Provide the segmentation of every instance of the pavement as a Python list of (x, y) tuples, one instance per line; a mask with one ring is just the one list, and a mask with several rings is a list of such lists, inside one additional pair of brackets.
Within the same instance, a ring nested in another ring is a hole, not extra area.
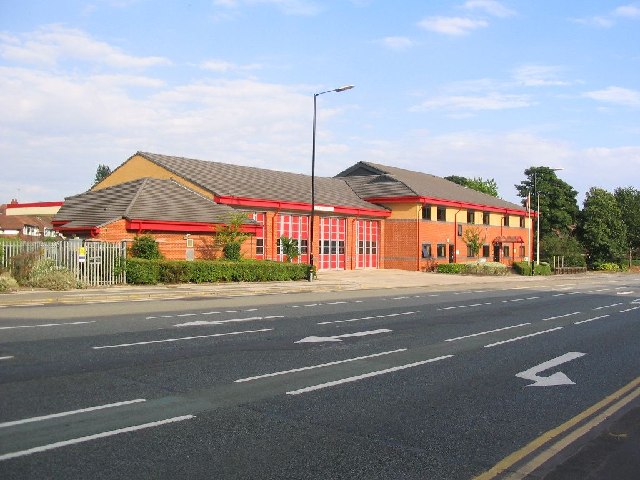
[[(201, 284), (156, 285), (132, 285), (97, 287), (65, 291), (54, 291), (39, 289), (22, 289), (16, 292), (0, 294), (0, 307), (52, 304), (83, 304), (87, 303), (163, 299), (174, 299), (194, 297), (231, 297), (235, 296), (281, 294), (300, 292), (326, 292), (356, 290), (385, 289), (404, 288), (408, 287), (438, 289), (460, 287), (465, 288), (471, 285), (482, 285), (508, 282), (521, 284), (532, 283), (551, 283), (554, 277), (525, 277), (513, 274), (506, 276), (490, 276), (456, 275), (385, 269), (386, 270), (320, 271), (315, 281), (246, 282)], [(585, 279), (585, 274), (560, 276), (567, 281)]]
[[(601, 278), (613, 279), (613, 274), (593, 273), (570, 275), (524, 277), (513, 274), (506, 276), (490, 276), (454, 275), (396, 270), (355, 270), (351, 271), (322, 271), (314, 281), (263, 282), (259, 283), (242, 282), (238, 283), (192, 284), (140, 286), (133, 285), (101, 287), (58, 292), (38, 289), (23, 289), (17, 292), (0, 294), (0, 308), (15, 306), (73, 304), (192, 298), (223, 298), (252, 295), (277, 295), (300, 292), (327, 292), (390, 289), (413, 287), (436, 290), (480, 288), (490, 284), (502, 285), (506, 288), (529, 285), (534, 286), (569, 284)], [(622, 411), (603, 422), (592, 433), (577, 441), (561, 455), (526, 477), (508, 477), (554, 480), (581, 479), (636, 479), (640, 468), (640, 396)], [(628, 274), (636, 280), (638, 274)]]

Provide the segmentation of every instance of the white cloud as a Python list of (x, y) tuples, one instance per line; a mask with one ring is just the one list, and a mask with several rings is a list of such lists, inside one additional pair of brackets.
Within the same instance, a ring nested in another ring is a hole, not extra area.
[(633, 5), (627, 5), (618, 7), (611, 13), (615, 16), (629, 18), (633, 19), (640, 18), (640, 7)]
[(387, 37), (383, 38), (380, 42), (383, 46), (393, 50), (405, 50), (411, 48), (416, 44), (412, 40), (406, 37), (394, 36), (390, 36), (392, 37)]
[(106, 43), (95, 40), (80, 30), (67, 28), (59, 25), (48, 25), (37, 30), (20, 36), (10, 36), (5, 34), (0, 37), (0, 56), (6, 60), (35, 65), (54, 66), (64, 60), (82, 61), (117, 68), (145, 68), (162, 65), (171, 65), (170, 61), (166, 58), (154, 56), (146, 57), (138, 57), (126, 54), (119, 49)]
[(470, 10), (482, 10), (489, 14), (493, 16), (500, 17), (508, 17), (513, 15), (516, 13), (514, 11), (506, 7), (499, 2), (494, 0), (467, 0), (463, 6), (463, 8)]
[(488, 22), (484, 20), (459, 17), (453, 17), (436, 16), (432, 17), (428, 17), (419, 22), (418, 25), (426, 30), (448, 35), (458, 36), (467, 35), (472, 31), (480, 28), (484, 28), (488, 26)]
[(525, 95), (516, 95), (496, 93), (487, 93), (489, 94), (479, 96), (461, 95), (455, 95), (435, 97), (425, 101), (411, 110), (416, 111), (438, 109), (442, 109), (458, 111), (500, 110), (527, 107), (533, 104), (529, 97)]
[(203, 62), (198, 66), (205, 70), (221, 73), (225, 73), (239, 71), (249, 71), (261, 69), (263, 65), (257, 64), (247, 64), (245, 65), (237, 64), (223, 60), (215, 59), (211, 59)]
[(214, 5), (229, 8), (237, 9), (243, 6), (267, 5), (271, 5), (277, 8), (284, 13), (288, 15), (293, 15), (310, 16), (318, 14), (322, 11), (322, 7), (316, 2), (309, 0), (214, 0)]
[(524, 65), (516, 69), (513, 76), (517, 83), (524, 86), (531, 86), (535, 87), (540, 86), (566, 86), (571, 84), (569, 82), (558, 79), (558, 75), (562, 70), (562, 68), (556, 66), (534, 65)]
[(640, 91), (623, 88), (621, 87), (612, 86), (602, 90), (593, 91), (584, 93), (584, 96), (602, 102), (634, 107), (640, 106)]

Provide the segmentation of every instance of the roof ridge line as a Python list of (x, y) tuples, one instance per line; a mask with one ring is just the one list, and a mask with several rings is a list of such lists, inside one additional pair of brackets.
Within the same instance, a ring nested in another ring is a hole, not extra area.
[(129, 203), (122, 216), (125, 218), (128, 217), (129, 213), (133, 206), (136, 201), (141, 194), (144, 189), (150, 178), (151, 177), (145, 177), (141, 183), (140, 187), (139, 187), (131, 201)]

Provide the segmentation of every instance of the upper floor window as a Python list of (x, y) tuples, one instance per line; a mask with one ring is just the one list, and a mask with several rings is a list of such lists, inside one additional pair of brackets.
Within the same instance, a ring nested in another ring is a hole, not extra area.
[(525, 228), (525, 217), (523, 216), (518, 218), (520, 218), (520, 226), (521, 228)]
[(475, 224), (475, 211), (471, 210), (468, 210), (467, 213), (467, 223), (470, 224)]
[(441, 206), (437, 207), (437, 221), (446, 221), (446, 207), (439, 207)]
[(504, 226), (508, 227), (509, 225), (510, 227), (510, 217), (509, 215), (505, 215), (504, 218)]
[(430, 205), (423, 205), (422, 210), (422, 219), (425, 220), (430, 220), (432, 219), (431, 210), (432, 210)]
[(483, 224), (485, 225), (489, 225), (490, 223), (490, 216), (489, 212), (483, 212)]

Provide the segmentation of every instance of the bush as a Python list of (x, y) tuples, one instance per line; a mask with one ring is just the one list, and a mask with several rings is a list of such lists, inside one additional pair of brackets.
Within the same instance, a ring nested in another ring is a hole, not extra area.
[(532, 275), (532, 271), (533, 271), (531, 263), (527, 262), (514, 262), (513, 267), (516, 273), (520, 275), (527, 276), (528, 276)]
[(620, 268), (618, 264), (609, 262), (601, 262), (603, 263), (596, 262), (598, 263), (594, 263), (594, 270), (609, 272), (616, 272), (620, 271)]
[(533, 275), (538, 275), (543, 276), (550, 275), (552, 274), (551, 265), (545, 262), (540, 262), (540, 264), (534, 266), (533, 273)]
[(158, 244), (154, 237), (150, 235), (141, 235), (134, 238), (131, 248), (131, 255), (135, 258), (140, 258), (150, 260), (161, 259), (162, 257), (161, 253), (160, 253)]
[(437, 273), (456, 274), (487, 275), (505, 275), (509, 272), (506, 266), (497, 262), (475, 262), (466, 264), (458, 263), (447, 263), (437, 265)]
[(35, 263), (25, 283), (29, 286), (37, 288), (43, 288), (51, 290), (67, 290), (75, 288), (77, 284), (74, 274), (66, 268), (58, 267), (52, 259), (41, 259)]
[(26, 252), (13, 256), (11, 259), (11, 266), (10, 270), (12, 275), (18, 283), (20, 285), (26, 285), (30, 274), (39, 257), (39, 253), (35, 252)]
[(227, 243), (223, 246), (223, 255), (226, 260), (234, 261), (238, 261), (242, 259), (241, 252), (241, 243), (234, 241)]
[(18, 287), (17, 281), (8, 273), (0, 273), (0, 293), (6, 293), (10, 292), (17, 291)]
[(296, 264), (268, 261), (254, 261), (250, 260), (236, 262), (232, 261), (214, 260), (180, 261), (131, 259), (126, 262), (127, 283), (133, 284), (182, 283), (248, 282), (302, 280), (306, 280), (309, 276), (309, 265), (303, 264)]

